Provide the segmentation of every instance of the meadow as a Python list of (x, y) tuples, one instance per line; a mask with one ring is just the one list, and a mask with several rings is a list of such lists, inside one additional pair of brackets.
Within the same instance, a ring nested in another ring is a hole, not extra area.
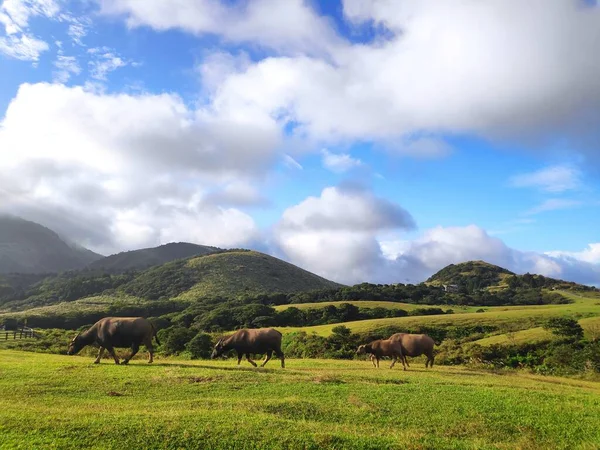
[(428, 370), (415, 361), (408, 371), (383, 367), (375, 370), (367, 360), (288, 360), (284, 370), (275, 359), (263, 369), (254, 369), (245, 362), (239, 368), (232, 359), (221, 361), (189, 361), (159, 358), (153, 366), (136, 359), (127, 367), (104, 362), (95, 366), (89, 357), (75, 357), (0, 350), (0, 448), (94, 448), (101, 449), (142, 448), (165, 449), (188, 448), (315, 448), (502, 449), (517, 448), (596, 449), (600, 440), (600, 384), (581, 380), (536, 376), (520, 372), (489, 372), (457, 367), (438, 367)]

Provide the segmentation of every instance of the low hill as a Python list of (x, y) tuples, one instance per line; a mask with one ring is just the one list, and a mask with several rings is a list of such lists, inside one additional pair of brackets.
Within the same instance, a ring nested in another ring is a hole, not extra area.
[(123, 252), (106, 257), (93, 262), (87, 267), (91, 270), (104, 270), (112, 273), (133, 270), (140, 270), (155, 266), (161, 265), (174, 260), (209, 254), (221, 251), (220, 248), (183, 242), (170, 243), (156, 247)]
[(483, 261), (468, 261), (468, 262), (457, 264), (451, 264), (442, 269), (428, 279), (426, 283), (439, 286), (444, 285), (449, 285), (466, 286), (470, 284), (477, 283), (478, 287), (481, 288), (499, 285), (505, 278), (516, 274), (506, 269)]
[(103, 257), (84, 248), (69, 243), (64, 240), (56, 233), (51, 230), (36, 223), (12, 216), (0, 216), (0, 273), (55, 273), (67, 270), (79, 269)]
[(147, 270), (121, 288), (125, 293), (147, 299), (172, 298), (177, 297), (184, 300), (192, 300), (208, 297), (235, 297), (245, 294), (302, 292), (325, 289), (338, 288), (342, 286), (277, 258), (256, 251), (244, 250), (236, 250), (217, 253), (169, 263)]
[(531, 274), (518, 275), (504, 268), (482, 261), (469, 261), (458, 264), (452, 264), (442, 269), (428, 279), (425, 283), (431, 286), (442, 286), (455, 285), (460, 289), (469, 293), (479, 290), (486, 289), (491, 291), (500, 289), (539, 288), (587, 291), (596, 289), (591, 287), (539, 275)]

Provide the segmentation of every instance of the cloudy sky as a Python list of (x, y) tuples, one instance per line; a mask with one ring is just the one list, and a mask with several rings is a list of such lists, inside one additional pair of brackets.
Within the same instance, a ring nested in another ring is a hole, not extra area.
[(338, 282), (419, 282), (449, 263), (481, 258), (521, 273), (529, 272), (600, 285), (600, 7), (592, 0), (327, 0), (77, 0), (0, 0), (0, 210), (42, 223), (74, 241), (104, 254), (180, 241), (227, 247), (248, 247), (264, 251)]

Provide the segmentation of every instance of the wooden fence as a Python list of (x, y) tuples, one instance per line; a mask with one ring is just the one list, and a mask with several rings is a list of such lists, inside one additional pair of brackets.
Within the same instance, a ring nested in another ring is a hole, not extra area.
[(8, 330), (0, 329), (0, 340), (9, 340), (9, 338), (14, 339), (36, 338), (40, 336), (31, 328), (27, 327), (21, 327), (20, 329), (14, 330)]

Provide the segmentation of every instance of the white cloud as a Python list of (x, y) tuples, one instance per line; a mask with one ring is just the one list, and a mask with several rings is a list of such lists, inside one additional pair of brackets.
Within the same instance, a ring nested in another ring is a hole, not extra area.
[(293, 262), (316, 273), (340, 282), (351, 284), (367, 281), (377, 283), (415, 283), (423, 281), (447, 265), (474, 260), (483, 260), (506, 268), (520, 274), (528, 272), (588, 284), (600, 284), (600, 245), (594, 243), (585, 251), (580, 253), (552, 252), (545, 254), (520, 251), (509, 247), (500, 239), (493, 237), (479, 227), (472, 225), (465, 227), (438, 227), (427, 230), (415, 239), (393, 240), (378, 239), (376, 235), (349, 231), (335, 232), (319, 232), (315, 230), (296, 233), (287, 231), (279, 235), (279, 245), (285, 255)]
[(303, 170), (303, 166), (295, 159), (291, 156), (287, 154), (283, 154), (283, 161), (286, 166), (290, 168), (298, 169), (299, 170)]
[(8, 56), (16, 59), (35, 62), (38, 61), (40, 54), (49, 49), (48, 44), (29, 33), (28, 28), (30, 18), (36, 16), (44, 16), (50, 18), (55, 17), (60, 10), (58, 2), (54, 0), (3, 0), (0, 4), (0, 24), (4, 25), (4, 30), (5, 36), (0, 36), (0, 52)]
[(323, 149), (321, 153), (322, 153), (322, 157), (323, 165), (330, 170), (334, 172), (340, 173), (345, 172), (351, 169), (362, 166), (364, 164), (358, 159), (352, 158), (352, 156), (348, 154), (339, 154), (333, 153), (327, 150), (328, 149)]
[(106, 81), (109, 73), (132, 63), (124, 59), (106, 47), (100, 48), (92, 48), (87, 51), (93, 58), (89, 63), (90, 73), (91, 77), (100, 81)]
[(581, 171), (571, 166), (551, 166), (535, 172), (517, 175), (510, 179), (511, 186), (520, 188), (527, 187), (537, 188), (544, 191), (555, 193), (581, 188)]
[(380, 270), (386, 262), (382, 255), (375, 235), (386, 230), (406, 230), (414, 227), (412, 216), (399, 206), (380, 198), (365, 190), (352, 187), (330, 187), (323, 190), (319, 197), (309, 197), (297, 205), (288, 208), (275, 228), (275, 240), (280, 250), (292, 262), (326, 277), (343, 282), (363, 281), (367, 279), (381, 279), (387, 275)]
[(600, 243), (591, 243), (587, 248), (582, 251), (578, 252), (554, 251), (546, 252), (547, 255), (557, 258), (572, 258), (576, 260), (587, 262), (587, 263), (600, 265)]
[(25, 34), (19, 34), (0, 37), (0, 52), (10, 57), (25, 61), (31, 61), (35, 62), (39, 60), (40, 54), (48, 50), (49, 47), (47, 43), (32, 36)]
[[(424, 156), (442, 156), (452, 150), (439, 136), (449, 134), (468, 134), (490, 139), (517, 139), (533, 148), (552, 139), (560, 139), (591, 158), (597, 158), (596, 151), (588, 145), (598, 134), (600, 126), (596, 112), (600, 106), (600, 59), (588, 57), (600, 51), (600, 8), (584, 7), (570, 0), (542, 1), (492, 0), (488, 2), (453, 0), (446, 2), (408, 0), (401, 2), (345, 3), (347, 14), (357, 21), (372, 20), (388, 29), (389, 38), (367, 44), (340, 43), (326, 59), (289, 52), (288, 56), (269, 57), (227, 75), (213, 93), (212, 99), (217, 107), (248, 115), (260, 114), (276, 119), (281, 128), (293, 125), (294, 135), (322, 145), (359, 140), (373, 141), (404, 154)], [(141, 23), (159, 23), (158, 14), (153, 20), (132, 9), (154, 9), (114, 0)], [(168, 12), (169, 17), (183, 29), (189, 29), (182, 23), (188, 18), (175, 20), (175, 12)], [(269, 23), (261, 30), (268, 36), (277, 25)], [(514, 16), (519, 20), (502, 20)]]
[(66, 83), (70, 79), (71, 75), (77, 75), (82, 71), (75, 57), (62, 55), (59, 50), (59, 56), (58, 54), (57, 59), (54, 63), (55, 68), (57, 69), (53, 74), (55, 82), (62, 83)]
[(293, 51), (323, 52), (341, 41), (325, 18), (320, 17), (302, 0), (254, 0), (250, 2), (224, 2), (208, 0), (183, 0), (167, 3), (148, 1), (142, 2), (134, 0), (100, 0), (102, 14), (124, 16), (129, 27), (148, 25), (157, 30), (179, 29), (195, 34), (215, 34), (234, 42), (252, 42), (271, 48)]
[(554, 199), (549, 199), (543, 202), (539, 205), (533, 208), (526, 212), (527, 215), (534, 215), (546, 212), (565, 209), (570, 209), (578, 207), (583, 205), (582, 201), (568, 199), (552, 198)]
[(246, 119), (242, 121), (210, 109), (190, 110), (179, 97), (167, 94), (113, 95), (86, 91), (80, 87), (68, 88), (58, 84), (23, 84), (10, 105), (0, 125), (0, 148), (12, 150), (3, 153), (0, 162), (0, 189), (10, 192), (10, 202), (4, 204), (4, 209), (51, 226), (61, 233), (72, 236), (81, 243), (103, 251), (130, 248), (126, 243), (129, 236), (137, 236), (135, 243), (155, 246), (157, 240), (173, 237), (181, 230), (181, 238), (190, 237), (203, 244), (245, 244), (254, 238), (256, 230), (251, 217), (232, 207), (222, 207), (206, 200), (208, 194), (216, 188), (231, 196), (242, 189), (231, 184), (243, 177), (250, 181), (263, 174), (275, 161), (280, 138), (277, 128), (272, 123)]

